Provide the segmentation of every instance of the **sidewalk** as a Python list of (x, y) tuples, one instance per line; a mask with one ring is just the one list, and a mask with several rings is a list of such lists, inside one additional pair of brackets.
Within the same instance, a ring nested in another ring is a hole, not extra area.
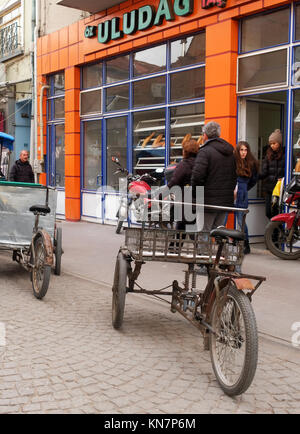
[[(253, 297), (253, 305), (257, 320), (259, 332), (268, 336), (283, 340), (290, 344), (292, 336), (295, 331), (290, 330), (294, 322), (300, 322), (300, 310), (299, 269), (300, 261), (284, 261), (273, 256), (260, 245), (259, 248), (253, 246), (251, 254), (246, 256), (243, 265), (243, 269), (246, 273), (267, 276), (267, 281), (262, 284)], [(124, 235), (115, 235), (115, 226), (97, 224), (80, 221), (75, 223), (63, 221), (58, 223), (62, 227), (63, 235), (63, 244), (64, 254), (62, 260), (62, 272), (84, 277), (111, 287), (113, 278), (116, 257), (119, 247), (124, 241)], [(158, 289), (169, 284), (175, 279), (182, 283), (184, 277), (182, 271), (185, 267), (180, 264), (148, 263), (143, 266), (140, 281), (146, 289)], [(206, 277), (198, 277), (199, 284), (205, 284)]]

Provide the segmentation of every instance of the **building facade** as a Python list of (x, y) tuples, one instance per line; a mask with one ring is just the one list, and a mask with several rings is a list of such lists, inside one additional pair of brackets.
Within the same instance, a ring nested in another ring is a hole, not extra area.
[[(181, 156), (181, 142), (187, 133), (199, 140), (204, 122), (214, 120), (220, 123), (223, 137), (234, 146), (238, 140), (247, 140), (259, 160), (263, 160), (270, 133), (277, 128), (282, 129), (286, 154), (286, 179), (290, 178), (296, 160), (300, 157), (300, 42), (300, 5), (296, 2), (272, 0), (204, 0), (197, 2), (190, 0), (159, 0), (143, 1), (129, 0), (123, 3), (106, 0), (103, 5), (110, 8), (98, 11), (100, 7), (96, 1), (86, 1), (86, 10), (93, 13), (88, 17), (39, 39), (37, 48), (38, 94), (41, 101), (43, 131), (38, 147), (46, 162), (46, 170), (40, 179), (57, 187), (59, 191), (58, 213), (70, 220), (83, 219), (102, 223), (115, 221), (116, 206), (118, 195), (118, 178), (114, 173), (111, 157), (118, 156), (123, 165), (132, 173), (157, 172)], [(263, 235), (266, 222), (262, 186), (260, 182), (250, 193), (249, 231), (253, 241)], [(73, 7), (83, 7), (81, 1), (62, 0), (57, 3)]]

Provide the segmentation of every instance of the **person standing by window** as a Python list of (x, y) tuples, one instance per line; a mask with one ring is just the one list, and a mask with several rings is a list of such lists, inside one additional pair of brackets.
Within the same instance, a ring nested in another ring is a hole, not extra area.
[(18, 182), (34, 183), (34, 176), (32, 168), (28, 160), (29, 160), (29, 154), (27, 150), (22, 150), (20, 153), (20, 158), (13, 165), (9, 174), (9, 181)]
[(272, 193), (275, 186), (278, 180), (284, 177), (285, 171), (285, 151), (282, 145), (282, 135), (280, 130), (276, 129), (269, 137), (269, 145), (264, 159), (262, 165), (262, 171), (260, 175), (259, 174), (259, 179), (263, 179), (264, 181), (263, 189), (265, 193), (266, 209), (266, 216), (270, 219), (277, 214), (277, 210), (272, 207)]
[[(234, 153), (236, 161), (237, 183), (235, 192), (236, 200), (235, 204), (237, 208), (248, 208), (248, 191), (256, 184), (258, 177), (258, 162), (253, 155), (251, 151), (250, 146), (247, 142), (243, 141), (239, 141), (235, 149)], [(244, 254), (249, 254), (250, 252), (249, 237), (247, 225), (245, 224), (245, 231), (246, 239), (244, 245)], [(243, 216), (243, 212), (236, 211), (236, 215), (238, 224), (242, 229)]]

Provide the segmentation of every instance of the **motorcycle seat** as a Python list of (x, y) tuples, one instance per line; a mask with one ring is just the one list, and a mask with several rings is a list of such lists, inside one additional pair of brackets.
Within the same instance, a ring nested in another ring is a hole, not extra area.
[(229, 229), (228, 229), (224, 227), (220, 227), (215, 229), (214, 229), (210, 232), (210, 236), (212, 237), (224, 239), (232, 238), (233, 239), (236, 241), (240, 241), (245, 240), (245, 233), (242, 232), (237, 230)]

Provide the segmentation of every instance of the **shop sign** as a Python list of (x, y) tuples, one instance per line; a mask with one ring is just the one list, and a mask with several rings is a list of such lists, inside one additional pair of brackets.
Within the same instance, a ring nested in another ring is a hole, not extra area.
[[(85, 37), (90, 38), (98, 36), (98, 42), (104, 44), (108, 43), (111, 40), (116, 40), (120, 39), (125, 35), (131, 35), (139, 31), (143, 31), (155, 26), (161, 26), (164, 20), (169, 22), (175, 20), (175, 16), (185, 17), (193, 13), (194, 7), (194, 0), (174, 0), (174, 4), (171, 0), (160, 0), (157, 11), (153, 5), (146, 5), (126, 13), (121, 17), (115, 17), (110, 20), (107, 20), (101, 23), (97, 26), (87, 26), (85, 29)], [(213, 6), (224, 7), (226, 4), (226, 0), (202, 0), (201, 6), (204, 10)]]

